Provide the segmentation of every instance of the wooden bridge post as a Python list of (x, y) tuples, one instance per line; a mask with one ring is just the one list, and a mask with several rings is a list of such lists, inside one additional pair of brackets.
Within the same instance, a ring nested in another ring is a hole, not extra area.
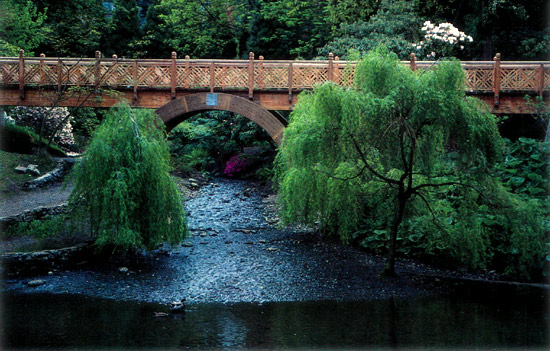
[(95, 80), (94, 84), (96, 92), (98, 90), (100, 85), (100, 81), (101, 77), (100, 76), (100, 72), (101, 53), (99, 50), (95, 52), (95, 60), (96, 58), (94, 70)]
[(176, 97), (176, 83), (177, 75), (176, 62), (177, 54), (174, 50), (171, 54), (171, 98), (173, 101)]
[(40, 57), (39, 71), (40, 83), (41, 85), (45, 85), (46, 84), (45, 67), (44, 69), (45, 64), (44, 60), (45, 58), (45, 54), (41, 52)]
[(249, 89), (248, 96), (249, 100), (253, 100), (254, 79), (254, 53), (249, 51), (248, 75), (248, 91)]
[(24, 92), (25, 76), (25, 68), (24, 55), (24, 51), (22, 48), (19, 53), (19, 86), (20, 100), (24, 100), (25, 96)]
[(411, 53), (410, 56), (410, 69), (414, 72), (416, 69), (416, 57), (414, 53)]
[(537, 69), (537, 80), (538, 78), (537, 86), (539, 94), (539, 96), (543, 97), (544, 87), (544, 65), (542, 62)]
[(334, 55), (331, 51), (328, 56), (328, 70), (327, 75), (328, 81), (334, 81), (333, 76), (333, 69), (334, 69), (333, 65)]
[(264, 76), (264, 72), (263, 63), (264, 58), (263, 56), (259, 56), (259, 68), (258, 81), (259, 89), (262, 90), (264, 86), (264, 82), (263, 80)]
[(499, 104), (500, 84), (501, 68), (500, 69), (501, 54), (499, 53), (498, 52), (494, 58), (493, 81), (494, 104), (495, 108), (499, 106)]

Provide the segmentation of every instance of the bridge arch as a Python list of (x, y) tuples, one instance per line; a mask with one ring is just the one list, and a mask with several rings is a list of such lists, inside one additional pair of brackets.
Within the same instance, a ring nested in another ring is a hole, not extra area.
[(197, 93), (178, 98), (168, 103), (156, 110), (156, 112), (165, 123), (167, 131), (169, 131), (188, 118), (196, 114), (212, 110), (220, 110), (233, 112), (242, 115), (256, 123), (268, 133), (278, 146), (280, 145), (283, 133), (285, 127), (279, 119), (266, 109), (260, 105), (240, 96), (222, 93)]

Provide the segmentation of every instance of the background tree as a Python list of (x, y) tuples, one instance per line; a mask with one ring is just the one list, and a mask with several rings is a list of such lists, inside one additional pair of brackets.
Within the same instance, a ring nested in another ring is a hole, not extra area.
[(359, 21), (366, 22), (378, 11), (381, 1), (382, 0), (328, 0), (328, 11), (329, 21), (333, 33), (336, 33), (341, 24), (346, 24), (355, 23)]
[(161, 44), (161, 50), (167, 52), (162, 56), (169, 56), (171, 51), (175, 51), (181, 56), (186, 55), (203, 58), (236, 58), (239, 53), (239, 40), (244, 29), (243, 18), (244, 14), (242, 1), (218, 0), (206, 2), (198, 0), (185, 1), (179, 0), (163, 0), (155, 4), (150, 5), (149, 9), (146, 39), (143, 43), (145, 47), (152, 48), (155, 42)]
[(44, 22), (46, 19), (46, 10), (39, 12), (31, 0), (0, 0), (0, 56), (18, 56), (20, 48), (24, 50), (26, 55), (30, 56), (34, 55), (33, 50), (39, 46), (47, 37), (49, 33), (49, 29), (44, 27)]
[(102, 0), (79, 0), (67, 1), (45, 0), (36, 2), (39, 11), (44, 11), (47, 7), (48, 15), (46, 25), (51, 31), (46, 40), (43, 41), (36, 51), (40, 53), (44, 53), (48, 56), (61, 57), (94, 57), (95, 50), (100, 50), (106, 46), (104, 40), (105, 39), (107, 24), (106, 12)]
[(136, 0), (116, 0), (114, 4), (114, 10), (111, 22), (108, 31), (107, 38), (109, 49), (104, 52), (109, 55), (116, 54), (120, 57), (133, 57), (135, 53), (134, 47), (137, 40), (142, 36), (141, 33), (139, 10)]
[(549, 2), (542, 0), (471, 0), (461, 1), (455, 0), (444, 2), (432, 0), (414, 0), (419, 15), (428, 20), (442, 22), (451, 22), (473, 36), (475, 45), (469, 51), (468, 58), (490, 60), (498, 52), (505, 54), (507, 59), (513, 60), (520, 59), (533, 59), (546, 60), (550, 49), (550, 35), (548, 18)]
[[(382, 227), (389, 233), (388, 261), (384, 273), (393, 276), (399, 229), (414, 200), (423, 201), (429, 210), (429, 192), (435, 189), (454, 186), (472, 187), (486, 181), (492, 165), (498, 158), (502, 145), (494, 117), (473, 98), (466, 97), (464, 91), (464, 74), (458, 62), (445, 62), (429, 71), (414, 73), (407, 67), (400, 65), (395, 55), (381, 49), (371, 53), (356, 67), (355, 89), (345, 89), (332, 84), (326, 84), (301, 97), (291, 117), (277, 161), (279, 191), (282, 204), (282, 216), (285, 222), (302, 221), (313, 223), (318, 220), (326, 231), (338, 233), (344, 240), (349, 240), (369, 211), (376, 211), (383, 219)], [(375, 208), (369, 209), (369, 200), (376, 197)]]
[(299, 57), (309, 59), (316, 55), (315, 49), (323, 44), (330, 37), (330, 29), (327, 23), (327, 0), (308, 1), (294, 0), (259, 0), (255, 2), (248, 44), (248, 49), (267, 58), (280, 59), (286, 59)]
[(402, 59), (408, 59), (409, 55), (414, 51), (413, 43), (420, 41), (420, 29), (422, 26), (422, 19), (416, 15), (414, 6), (409, 1), (398, 1), (382, 0), (376, 14), (367, 21), (360, 19), (355, 22), (344, 23), (337, 29), (333, 39), (318, 50), (319, 55), (326, 56), (331, 52), (346, 59), (350, 50), (364, 53), (375, 48), (379, 45), (384, 45), (394, 52)]
[(70, 197), (70, 203), (74, 207), (75, 219), (89, 219), (92, 233), (97, 237), (96, 244), (101, 247), (111, 247), (124, 251), (131, 249), (144, 247), (150, 249), (165, 241), (176, 243), (186, 237), (187, 229), (185, 214), (178, 190), (169, 173), (169, 154), (163, 130), (158, 127), (163, 125), (153, 112), (145, 110), (132, 110), (127, 106), (112, 109), (94, 135), (80, 163), (76, 166), (73, 176), (75, 187)]

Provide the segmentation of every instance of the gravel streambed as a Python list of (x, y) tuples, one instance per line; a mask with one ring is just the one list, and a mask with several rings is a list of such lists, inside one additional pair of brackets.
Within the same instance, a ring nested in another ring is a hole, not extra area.
[(153, 265), (134, 270), (124, 267), (94, 268), (76, 267), (70, 271), (51, 272), (46, 276), (31, 278), (43, 280), (41, 285), (28, 286), (30, 279), (9, 279), (4, 281), (4, 290), (17, 293), (44, 292), (48, 293), (79, 294), (96, 297), (166, 303), (185, 299), (189, 303), (211, 303), (302, 301), (343, 301), (413, 297), (440, 293), (444, 287), (438, 280), (424, 275), (431, 273), (429, 268), (409, 262), (397, 262), (397, 278), (379, 278), (384, 262), (383, 258), (366, 254), (356, 249), (319, 236), (316, 232), (302, 228), (278, 229), (274, 210), (273, 197), (263, 194), (248, 182), (223, 179), (217, 179), (196, 191), (186, 204), (189, 217), (190, 237), (175, 248), (161, 247)]

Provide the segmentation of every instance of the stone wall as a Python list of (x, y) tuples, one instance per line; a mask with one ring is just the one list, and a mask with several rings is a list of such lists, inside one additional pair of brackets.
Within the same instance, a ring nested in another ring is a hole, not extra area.
[(33, 252), (11, 253), (5, 253), (1, 255), (1, 259), (2, 263), (1, 267), (3, 275), (9, 278), (25, 276), (41, 275), (60, 270), (71, 269), (75, 267), (89, 262), (93, 256), (94, 250), (91, 243), (83, 243), (67, 248), (46, 250)]

